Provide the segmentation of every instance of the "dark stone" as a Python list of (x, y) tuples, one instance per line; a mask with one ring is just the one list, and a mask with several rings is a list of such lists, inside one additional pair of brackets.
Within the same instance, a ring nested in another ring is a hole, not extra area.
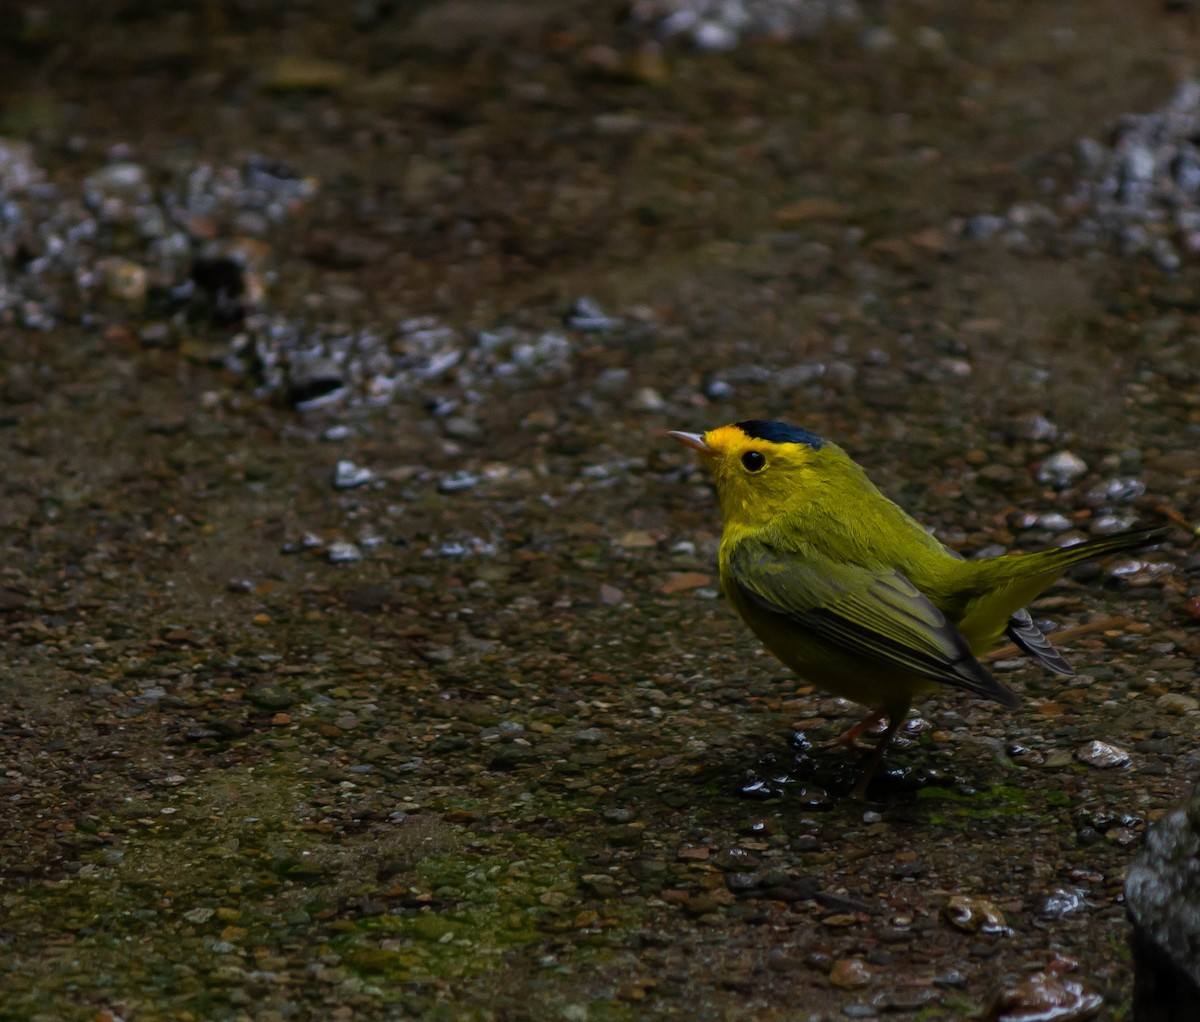
[(819, 889), (820, 880), (816, 877), (799, 877), (766, 887), (763, 891), (763, 895), (766, 899), (793, 903), (812, 899)]
[(1145, 848), (1130, 868), (1125, 887), (1126, 907), (1133, 925), (1132, 946), (1135, 972), (1133, 1014), (1134, 1022), (1190, 1022), (1196, 1018), (1196, 1007), (1200, 1002), (1200, 890), (1200, 784), (1196, 785), (1186, 801), (1148, 829)]
[(373, 613), (381, 611), (392, 601), (392, 591), (389, 587), (368, 583), (364, 583), (347, 590), (344, 596), (346, 605), (351, 610), (367, 613)]
[(274, 683), (264, 682), (253, 686), (247, 694), (250, 702), (261, 708), (271, 710), (286, 710), (295, 704), (297, 700), (294, 694), (282, 686)]
[(813, 895), (816, 901), (825, 908), (838, 912), (857, 914), (865, 914), (872, 915), (876, 912), (875, 908), (863, 901), (849, 896), (820, 891)]
[(529, 745), (513, 743), (500, 746), (489, 759), (488, 769), (496, 771), (501, 771), (514, 769), (537, 758), (536, 751)]
[(241, 321), (244, 317), (243, 298), (246, 291), (243, 266), (235, 259), (228, 256), (199, 257), (193, 262), (190, 272), (190, 279), (198, 290), (207, 300), (209, 307), (207, 311), (216, 325), (230, 325)]
[(0, 612), (10, 612), (23, 608), (27, 602), (27, 598), (25, 594), (17, 590), (9, 588), (0, 588)]

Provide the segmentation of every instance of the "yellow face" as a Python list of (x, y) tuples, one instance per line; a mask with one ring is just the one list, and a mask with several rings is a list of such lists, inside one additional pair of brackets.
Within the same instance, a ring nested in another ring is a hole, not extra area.
[(705, 460), (713, 476), (725, 521), (737, 525), (765, 525), (782, 512), (817, 478), (819, 453), (825, 441), (802, 430), (782, 424), (753, 421), (722, 426), (701, 435), (673, 432), (672, 436), (699, 452)]

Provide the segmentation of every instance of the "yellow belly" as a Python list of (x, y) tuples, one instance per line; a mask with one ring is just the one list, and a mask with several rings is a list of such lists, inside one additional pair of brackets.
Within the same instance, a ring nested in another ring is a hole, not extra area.
[(890, 669), (866, 657), (816, 638), (785, 618), (748, 601), (732, 587), (728, 587), (726, 595), (739, 615), (772, 653), (804, 680), (833, 695), (853, 701), (874, 710), (882, 709), (891, 713), (903, 713), (917, 696), (937, 689), (937, 684), (912, 673)]

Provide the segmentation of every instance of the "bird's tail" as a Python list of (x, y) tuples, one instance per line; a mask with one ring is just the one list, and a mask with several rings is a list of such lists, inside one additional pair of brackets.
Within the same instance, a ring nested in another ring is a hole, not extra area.
[(1143, 527), (1069, 546), (964, 563), (974, 566), (975, 577), (968, 584), (979, 593), (979, 598), (959, 623), (959, 629), (970, 640), (973, 650), (980, 644), (986, 648), (1004, 628), (1014, 614), (1035, 598), (1072, 565), (1110, 554), (1147, 547), (1163, 540), (1168, 530), (1161, 527)]
[(1025, 561), (1027, 568), (1033, 568), (1036, 574), (1044, 561), (1044, 571), (1060, 573), (1075, 564), (1110, 554), (1144, 548), (1164, 540), (1169, 530), (1159, 525), (1132, 529), (1112, 535), (1089, 540), (1069, 546), (1020, 555), (1018, 559)]

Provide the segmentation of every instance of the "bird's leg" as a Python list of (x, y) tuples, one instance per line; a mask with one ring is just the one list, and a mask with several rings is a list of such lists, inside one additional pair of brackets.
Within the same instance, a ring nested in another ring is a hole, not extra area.
[(865, 733), (876, 726), (887, 714), (885, 710), (879, 709), (871, 712), (856, 724), (849, 728), (842, 734), (828, 743), (829, 746), (840, 745), (851, 751), (859, 749), (858, 739)]
[(888, 712), (888, 726), (877, 742), (857, 783), (850, 793), (850, 797), (855, 800), (865, 800), (867, 789), (895, 733), (907, 716), (907, 706), (896, 712)]

